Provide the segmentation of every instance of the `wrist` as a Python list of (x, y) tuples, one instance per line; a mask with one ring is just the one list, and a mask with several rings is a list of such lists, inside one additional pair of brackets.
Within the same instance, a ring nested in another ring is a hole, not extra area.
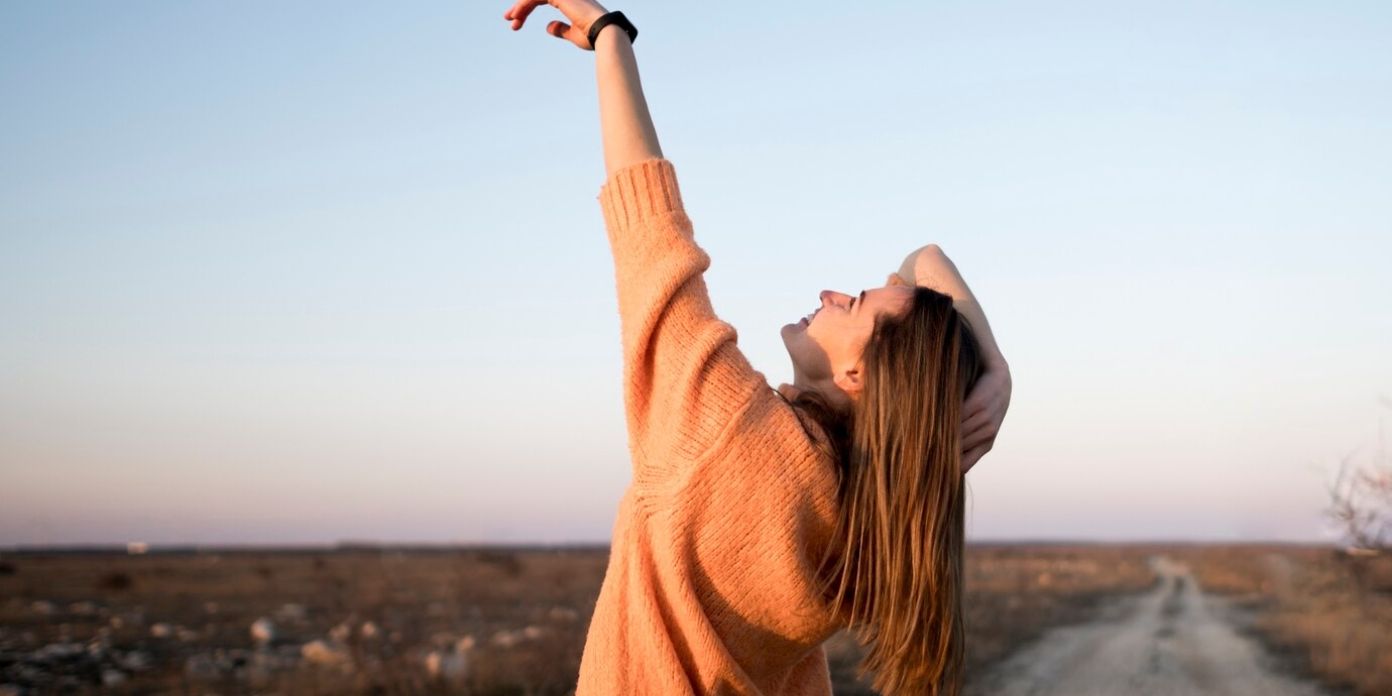
[[(610, 28), (615, 27), (627, 35), (629, 45), (637, 39), (637, 29), (622, 11), (608, 11), (594, 18), (587, 27), (587, 34), (591, 50), (595, 50), (600, 42), (600, 35), (610, 34)], [(618, 39), (604, 39), (607, 43)]]
[(606, 43), (614, 41), (622, 41), (631, 43), (630, 38), (623, 28), (616, 24), (611, 23), (601, 28), (595, 35), (592, 47), (597, 50), (600, 43)]

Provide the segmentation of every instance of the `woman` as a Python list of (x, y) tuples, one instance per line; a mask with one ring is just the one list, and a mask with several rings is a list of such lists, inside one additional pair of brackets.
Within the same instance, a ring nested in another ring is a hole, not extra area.
[(885, 694), (957, 694), (963, 665), (962, 581), (964, 473), (991, 448), (1010, 399), (1010, 374), (979, 307), (949, 259), (933, 244), (911, 253), (885, 286), (850, 295), (823, 291), (817, 311), (781, 330), (794, 367), (793, 383), (773, 389), (738, 350), (734, 328), (713, 315), (703, 276), (711, 260), (693, 239), (672, 163), (663, 158), (639, 82), (631, 38), (620, 24), (603, 25), (590, 44), (589, 27), (608, 11), (591, 0), (521, 0), (504, 14), (516, 31), (540, 4), (554, 5), (569, 21), (548, 23), (547, 32), (595, 53), (607, 178), (598, 196), (615, 262), (624, 362), (624, 395), (633, 472), (615, 521), (609, 564), (588, 631), (576, 694), (830, 694), (831, 687), (823, 641), (849, 625), (868, 650), (864, 665)]

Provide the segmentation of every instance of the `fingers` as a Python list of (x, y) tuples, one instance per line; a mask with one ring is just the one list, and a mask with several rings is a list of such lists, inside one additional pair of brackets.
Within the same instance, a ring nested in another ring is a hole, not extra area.
[(963, 433), (970, 433), (976, 431), (989, 424), (992, 420), (990, 410), (983, 408), (963, 418), (960, 428)]
[(989, 449), (992, 445), (996, 436), (995, 430), (988, 428), (983, 428), (972, 432), (961, 440), (961, 448), (965, 451), (970, 450), (983, 445)]
[(962, 457), (961, 462), (961, 473), (964, 475), (975, 465), (986, 452), (988, 448), (975, 448), (967, 451)]
[(547, 33), (562, 39), (569, 39), (567, 32), (571, 31), (571, 26), (567, 23), (556, 20), (549, 23), (546, 29)]
[(960, 446), (963, 451), (967, 451), (984, 444), (988, 450), (999, 432), (999, 425), (988, 413), (982, 419), (974, 419), (961, 427)]
[(527, 18), (537, 6), (548, 4), (545, 0), (520, 0), (504, 14), (504, 18), (512, 20), (511, 28), (515, 31), (521, 28), (524, 24)]

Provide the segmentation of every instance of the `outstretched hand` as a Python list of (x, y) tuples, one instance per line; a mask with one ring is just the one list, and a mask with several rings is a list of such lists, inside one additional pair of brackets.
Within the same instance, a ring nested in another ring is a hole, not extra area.
[(962, 446), (961, 473), (966, 474), (973, 465), (992, 448), (1008, 408), (1012, 389), (1012, 381), (1008, 366), (1003, 362), (989, 364), (969, 393), (963, 405), (963, 419), (960, 427)]
[[(1009, 406), (1012, 389), (1012, 380), (1008, 365), (1001, 359), (989, 360), (983, 372), (964, 400), (960, 427), (962, 447), (961, 456), (961, 473), (965, 474), (988, 452), (992, 449)], [(897, 273), (890, 273), (885, 285), (912, 285)]]
[(594, 50), (588, 39), (588, 33), (592, 23), (608, 11), (594, 0), (518, 0), (515, 5), (504, 14), (504, 18), (512, 21), (511, 28), (515, 31), (521, 28), (532, 11), (542, 5), (551, 5), (561, 12), (570, 22), (554, 20), (547, 24), (546, 33), (567, 40), (584, 50)]

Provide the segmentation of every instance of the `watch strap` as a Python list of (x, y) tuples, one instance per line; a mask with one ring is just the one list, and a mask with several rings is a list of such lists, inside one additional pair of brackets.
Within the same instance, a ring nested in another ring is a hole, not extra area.
[(590, 44), (590, 50), (594, 50), (595, 42), (600, 31), (610, 24), (614, 24), (622, 28), (629, 36), (631, 43), (636, 41), (638, 31), (621, 11), (612, 11), (603, 15), (593, 22), (588, 32), (587, 38)]

